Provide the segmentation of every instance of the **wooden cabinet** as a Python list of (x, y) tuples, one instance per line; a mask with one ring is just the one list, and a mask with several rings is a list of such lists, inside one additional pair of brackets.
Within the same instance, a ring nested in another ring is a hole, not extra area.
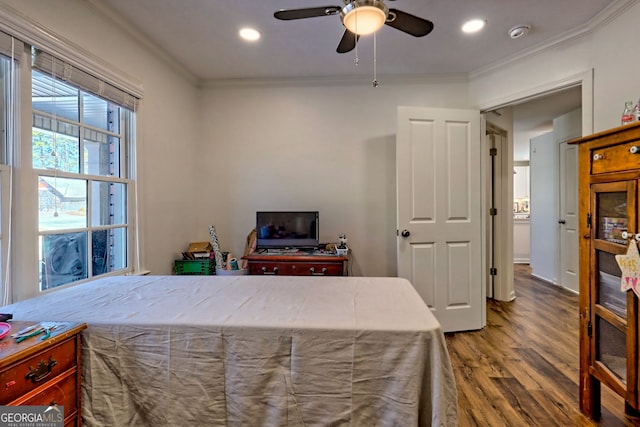
[[(19, 406), (47, 406), (55, 404), (64, 407), (64, 426), (81, 426), (80, 385), (80, 333), (87, 325), (65, 322), (54, 322), (57, 327), (51, 331), (51, 336), (45, 339), (40, 339), (45, 335), (37, 335), (18, 343), (14, 338), (7, 336), (0, 341), (0, 385), (2, 389), (0, 396), (0, 405)], [(12, 334), (36, 322), (16, 322), (11, 322)]]
[(288, 255), (254, 254), (244, 256), (247, 262), (250, 275), (291, 275), (302, 276), (306, 275), (315, 276), (341, 276), (345, 274), (347, 258), (341, 256), (319, 255), (298, 255), (300, 254)]
[(626, 414), (637, 416), (639, 405), (639, 337), (638, 298), (633, 290), (622, 290), (622, 271), (614, 256), (626, 254), (630, 243), (640, 235), (639, 215), (640, 165), (640, 122), (609, 130), (573, 141), (579, 144), (579, 180), (580, 300), (580, 407), (585, 414), (595, 419), (600, 418), (600, 403), (601, 385), (608, 387), (624, 398)]

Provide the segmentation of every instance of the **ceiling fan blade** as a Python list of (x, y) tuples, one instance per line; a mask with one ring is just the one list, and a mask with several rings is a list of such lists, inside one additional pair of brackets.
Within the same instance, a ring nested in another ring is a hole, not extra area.
[(346, 53), (354, 49), (359, 38), (359, 36), (346, 29), (338, 45), (337, 49), (336, 49), (338, 53)]
[(274, 13), (274, 17), (281, 20), (291, 20), (332, 15), (338, 14), (342, 8), (338, 6), (322, 6), (324, 7), (319, 7), (296, 9), (286, 9), (280, 10)]
[(390, 18), (385, 24), (399, 30), (414, 36), (419, 37), (425, 36), (433, 30), (434, 26), (433, 22), (390, 7), (388, 16)]

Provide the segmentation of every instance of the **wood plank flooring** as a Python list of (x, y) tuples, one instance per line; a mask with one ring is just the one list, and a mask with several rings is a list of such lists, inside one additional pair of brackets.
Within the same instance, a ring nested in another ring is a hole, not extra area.
[(602, 418), (596, 423), (580, 413), (578, 402), (578, 352), (578, 296), (568, 291), (532, 277), (528, 265), (515, 265), (515, 281), (516, 299), (511, 302), (487, 301), (487, 326), (480, 331), (446, 334), (446, 340), (457, 382), (460, 427), (475, 426), (543, 426), (597, 426), (612, 427), (640, 425), (625, 417), (623, 400), (602, 386)]

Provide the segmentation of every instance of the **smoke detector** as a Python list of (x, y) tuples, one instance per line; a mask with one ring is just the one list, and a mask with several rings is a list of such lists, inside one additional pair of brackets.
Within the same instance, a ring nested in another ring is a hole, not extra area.
[(524, 36), (530, 31), (531, 27), (528, 25), (519, 25), (512, 28), (508, 31), (509, 36), (513, 39), (515, 39), (520, 38)]

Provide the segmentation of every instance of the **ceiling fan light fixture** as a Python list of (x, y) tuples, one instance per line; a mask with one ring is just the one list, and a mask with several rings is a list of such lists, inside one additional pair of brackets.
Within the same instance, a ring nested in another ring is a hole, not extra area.
[(366, 35), (371, 34), (377, 31), (385, 24), (388, 13), (388, 8), (381, 0), (355, 0), (346, 5), (341, 12), (342, 24), (351, 32), (358, 35)]

